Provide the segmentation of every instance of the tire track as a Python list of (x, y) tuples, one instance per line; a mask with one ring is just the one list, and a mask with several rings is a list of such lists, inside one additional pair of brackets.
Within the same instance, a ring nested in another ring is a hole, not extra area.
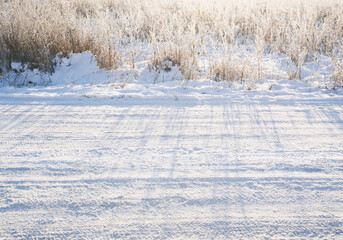
[[(0, 153), (0, 238), (7, 239), (24, 238), (92, 238), (155, 239), (175, 238), (186, 239), (236, 239), (263, 238), (270, 239), (343, 238), (343, 180), (341, 176), (343, 165), (342, 139), (343, 127), (340, 111), (343, 107), (334, 105), (324, 109), (314, 105), (262, 105), (230, 103), (214, 105), (185, 105), (98, 106), (18, 105), (0, 107), (5, 116), (15, 115), (14, 124), (7, 126), (8, 120), (0, 125)], [(16, 145), (14, 150), (7, 147)]]

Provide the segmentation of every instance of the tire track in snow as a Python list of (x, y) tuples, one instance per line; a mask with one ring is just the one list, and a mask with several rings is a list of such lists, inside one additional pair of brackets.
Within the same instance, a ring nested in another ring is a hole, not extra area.
[[(341, 175), (343, 167), (342, 139), (343, 125), (340, 112), (343, 108), (339, 105), (331, 105), (324, 109), (314, 105), (254, 105), (229, 103), (214, 105), (193, 105), (181, 104), (165, 106), (157, 105), (124, 106), (83, 106), (33, 105), (0, 106), (3, 113), (11, 119), (17, 119), (13, 125), (5, 126), (9, 121), (0, 122), (0, 141), (3, 147), (0, 152), (0, 238), (105, 238), (138, 239), (191, 238), (204, 239), (271, 238), (275, 239), (332, 238), (342, 238), (343, 209), (342, 205), (343, 181)], [(15, 152), (9, 148), (16, 144)]]

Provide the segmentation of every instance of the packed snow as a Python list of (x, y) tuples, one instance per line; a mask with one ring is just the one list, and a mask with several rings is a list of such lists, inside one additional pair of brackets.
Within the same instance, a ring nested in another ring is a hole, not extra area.
[[(329, 90), (325, 76), (332, 70), (324, 57), (304, 65), (302, 80), (286, 80), (286, 72), (273, 72), (273, 65), (282, 65), (282, 56), (264, 60), (272, 73), (280, 76), (278, 80), (266, 79), (258, 80), (250, 92), (244, 83), (217, 82), (205, 78), (194, 81), (185, 81), (177, 67), (167, 72), (154, 73), (146, 61), (137, 62), (134, 69), (124, 68), (113, 71), (100, 70), (92, 53), (83, 53), (60, 59), (52, 76), (35, 70), (29, 70), (20, 64), (13, 63), (12, 68), (18, 71), (1, 80), (0, 96), (0, 239), (108, 239), (112, 238), (125, 239), (343, 239), (343, 96), (341, 90)], [(16, 87), (15, 83), (25, 83), (23, 87)]]

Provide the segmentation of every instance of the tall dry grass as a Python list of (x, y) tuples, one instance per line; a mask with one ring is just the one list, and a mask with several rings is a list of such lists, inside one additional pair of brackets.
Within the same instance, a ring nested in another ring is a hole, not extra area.
[[(96, 57), (100, 67), (106, 69), (115, 69), (124, 63), (134, 65), (134, 59), (138, 57), (149, 58), (156, 69), (160, 68), (164, 60), (168, 59), (179, 66), (186, 79), (196, 79), (198, 75), (198, 57), (206, 57), (218, 66), (211, 66), (216, 79), (231, 79), (230, 74), (248, 75), (242, 71), (242, 66), (234, 67), (227, 55), (228, 50), (232, 53), (239, 45), (252, 44), (257, 57), (272, 53), (284, 53), (299, 67), (318, 53), (330, 56), (336, 55), (343, 43), (343, 2), (339, 0), (318, 1), (308, 0), (292, 0), (288, 1), (278, 0), (269, 1), (265, 0), (244, 1), (224, 0), (56, 0), (0, 0), (0, 72), (9, 71), (12, 62), (22, 62), (30, 67), (50, 72), (54, 70), (54, 57), (59, 53), (66, 55), (75, 52), (91, 51)], [(223, 69), (224, 73), (220, 74), (219, 69)], [(152, 51), (140, 51), (147, 48)], [(260, 66), (256, 66), (257, 72)], [(300, 77), (300, 73), (294, 75)]]

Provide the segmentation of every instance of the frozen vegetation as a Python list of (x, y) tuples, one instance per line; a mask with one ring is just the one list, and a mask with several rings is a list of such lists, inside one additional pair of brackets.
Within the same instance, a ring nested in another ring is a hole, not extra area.
[[(316, 87), (332, 89), (341, 88), (343, 80), (342, 59), (343, 20), (342, 16), (343, 2), (339, 0), (317, 1), (308, 0), (274, 1), (193, 0), (130, 0), (126, 1), (116, 0), (44, 0), (40, 1), (30, 0), (0, 0), (0, 75), (2, 84), (16, 87), (51, 84), (49, 76), (58, 68), (60, 58), (87, 51), (93, 54), (100, 69), (108, 70), (116, 76), (124, 69), (134, 74), (143, 67), (148, 68), (158, 76), (174, 69), (181, 73), (174, 78), (185, 81), (204, 79), (217, 82), (240, 83), (248, 90), (254, 89), (262, 80), (300, 80)], [(33, 74), (40, 75), (46, 71), (46, 76), (33, 79), (25, 77)], [(126, 77), (117, 77), (107, 81), (127, 81)], [(171, 79), (162, 77), (156, 76), (152, 81)]]

